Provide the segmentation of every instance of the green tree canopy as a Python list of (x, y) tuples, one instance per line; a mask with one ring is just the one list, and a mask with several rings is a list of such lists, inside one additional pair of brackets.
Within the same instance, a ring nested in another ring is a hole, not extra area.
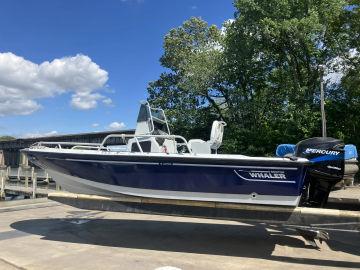
[[(167, 69), (158, 80), (149, 83), (149, 102), (167, 109), (175, 132), (191, 136), (198, 136), (207, 140), (211, 121), (219, 117), (229, 123), (225, 134), (224, 151), (252, 154), (268, 154), (273, 152), (277, 143), (294, 143), (306, 137), (321, 135), (319, 101), (319, 65), (326, 65), (329, 71), (340, 71), (345, 74), (340, 83), (328, 86), (327, 100), (329, 135), (354, 140), (353, 143), (360, 143), (360, 139), (355, 138), (359, 120), (355, 124), (348, 120), (349, 113), (354, 116), (359, 106), (359, 61), (357, 52), (359, 47), (359, 21), (358, 4), (340, 0), (316, 0), (312, 1), (274, 0), (265, 1), (255, 0), (238, 0), (234, 3), (236, 10), (234, 21), (225, 22), (221, 29), (207, 23), (199, 18), (191, 18), (181, 26), (170, 31), (166, 36), (164, 42), (164, 54), (159, 61)], [(340, 61), (341, 65), (333, 64)]]
[(8, 141), (16, 139), (17, 138), (15, 138), (11, 136), (0, 136), (0, 141)]
[(164, 45), (164, 55), (160, 58), (161, 65), (171, 70), (161, 74), (159, 79), (149, 84), (149, 99), (153, 106), (159, 106), (166, 109), (167, 114), (172, 123), (173, 130), (176, 132), (182, 131), (181, 133), (187, 136), (206, 136), (211, 117), (211, 111), (216, 110), (216, 117), (223, 112), (218, 107), (216, 100), (215, 93), (212, 93), (212, 88), (216, 81), (218, 76), (222, 53), (220, 49), (223, 39), (219, 30), (216, 26), (208, 26), (206, 22), (198, 18), (192, 18), (180, 27), (173, 29), (165, 36)]

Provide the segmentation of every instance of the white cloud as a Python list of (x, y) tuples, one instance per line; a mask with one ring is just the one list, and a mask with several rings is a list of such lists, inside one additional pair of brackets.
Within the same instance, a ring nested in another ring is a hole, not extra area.
[(113, 102), (111, 98), (106, 98), (102, 100), (103, 103), (108, 106), (113, 105)]
[(95, 128), (99, 126), (99, 124), (97, 123), (93, 123), (92, 126), (93, 127)]
[(340, 83), (346, 69), (344, 61), (341, 57), (335, 57), (335, 58), (328, 62), (325, 69), (324, 74), (325, 72), (324, 81), (329, 83), (332, 84), (338, 84)]
[(233, 19), (229, 19), (225, 21), (222, 26), (220, 30), (221, 34), (225, 36), (228, 28), (236, 21)]
[(85, 93), (80, 92), (79, 93), (73, 94), (72, 97), (71, 103), (72, 107), (77, 108), (75, 109), (85, 110), (92, 109), (97, 107), (98, 100), (100, 100), (104, 98), (104, 96), (103, 96), (98, 93), (84, 92)]
[(342, 78), (344, 74), (343, 72), (332, 72), (330, 73), (325, 76), (324, 77), (324, 81), (329, 83), (330, 84), (338, 84), (340, 83)]
[(196, 10), (198, 8), (196, 7), (198, 6), (194, 5), (190, 7), (192, 10)]
[[(0, 94), (0, 116), (3, 116), (11, 114), (12, 115), (27, 115), (32, 113), (41, 108), (41, 106), (33, 100), (23, 99), (22, 98), (16, 99), (3, 99)], [(1, 94), (1, 86), (0, 88), (0, 92)]]
[(57, 131), (52, 131), (48, 132), (44, 132), (44, 133), (39, 132), (27, 133), (20, 137), (25, 138), (33, 138), (44, 137), (48, 137), (55, 136), (59, 134)]
[[(324, 80), (325, 81), (330, 84), (340, 84), (342, 78), (349, 68), (349, 67), (346, 62), (342, 57), (337, 56), (331, 60), (326, 64), (327, 69), (326, 67), (325, 73)], [(359, 52), (355, 49), (350, 49), (348, 53), (348, 57), (351, 59), (352, 58), (359, 57)]]
[(126, 125), (122, 122), (113, 122), (109, 124), (108, 129), (114, 130), (118, 129), (122, 129), (126, 127)]
[(99, 90), (105, 87), (108, 77), (108, 73), (102, 69), (87, 56), (79, 54), (75, 56), (56, 59), (50, 62), (46, 61), (40, 64), (34, 63), (12, 53), (9, 52), (5, 53), (0, 53), (0, 116), (9, 115), (23, 115), (30, 114), (42, 107), (38, 102), (39, 98), (52, 97), (67, 92), (72, 92), (71, 104), (74, 108), (82, 110), (95, 108), (100, 100), (105, 100), (109, 98), (99, 94)]

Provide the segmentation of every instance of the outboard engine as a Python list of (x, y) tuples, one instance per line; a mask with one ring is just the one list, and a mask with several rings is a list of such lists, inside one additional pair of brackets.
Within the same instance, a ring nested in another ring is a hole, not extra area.
[(301, 204), (307, 206), (322, 207), (326, 204), (330, 192), (334, 185), (342, 179), (344, 174), (344, 143), (338, 139), (317, 137), (304, 140), (298, 143), (295, 148), (295, 156), (300, 157), (307, 158), (310, 162), (307, 172), (305, 182), (305, 192), (303, 194)]

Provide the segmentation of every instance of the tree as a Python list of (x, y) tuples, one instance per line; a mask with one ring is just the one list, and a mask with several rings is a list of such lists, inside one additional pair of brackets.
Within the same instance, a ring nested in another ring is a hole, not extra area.
[[(226, 131), (223, 151), (250, 154), (272, 154), (277, 143), (295, 143), (302, 139), (321, 134), (319, 95), (319, 65), (329, 63), (339, 57), (349, 62), (349, 50), (359, 41), (351, 37), (358, 35), (357, 5), (350, 10), (346, 1), (340, 0), (316, 0), (312, 1), (274, 0), (265, 1), (255, 0), (236, 0), (235, 5), (236, 10), (234, 22), (225, 22), (222, 30), (210, 25), (198, 18), (192, 18), (181, 26), (170, 31), (164, 41), (164, 54), (160, 60), (161, 64), (170, 71), (163, 73), (157, 81), (150, 83), (149, 89), (149, 98), (151, 102), (166, 108), (177, 131), (185, 129), (192, 130), (185, 135), (196, 135), (204, 137), (213, 119), (218, 118), (224, 119), (228, 124)], [(332, 88), (327, 98), (327, 107), (330, 111), (328, 121), (330, 134), (337, 134), (338, 122), (333, 124), (334, 114), (344, 111), (344, 99), (339, 98), (347, 87), (352, 94), (354, 88), (353, 81), (345, 78), (355, 78), (359, 62), (354, 62), (355, 69), (349, 69), (339, 88)], [(358, 97), (358, 93), (353, 92), (354, 97)]]
[(171, 121), (173, 131), (188, 136), (198, 136), (204, 138), (208, 137), (208, 129), (211, 124), (211, 120), (222, 113), (218, 103), (221, 96), (218, 89), (214, 88), (219, 76), (218, 72), (222, 53), (221, 49), (222, 37), (218, 28), (213, 25), (208, 27), (207, 23), (199, 18), (191, 18), (181, 26), (172, 30), (165, 36), (164, 45), (164, 53), (160, 60), (163, 67), (168, 68), (171, 72), (165, 72), (161, 74), (159, 79), (149, 84), (148, 90), (150, 103), (154, 106), (159, 106), (166, 109), (168, 117)]
[(359, 0), (349, 1), (349, 2), (341, 19), (341, 23), (346, 31), (349, 42), (347, 45), (347, 53), (336, 59), (336, 66), (342, 74), (341, 83), (334, 84), (329, 86), (331, 96), (327, 105), (328, 115), (331, 122), (330, 129), (329, 131), (336, 136), (346, 141), (344, 142), (353, 143), (360, 147), (360, 138), (358, 134), (360, 130), (360, 119), (359, 117), (360, 105), (360, 23)]
[[(294, 143), (306, 137), (320, 135), (319, 92), (319, 64), (325, 64), (336, 56), (345, 54), (347, 40), (344, 36), (339, 21), (344, 11), (345, 2), (336, 0), (320, 1), (292, 1), (276, 0), (266, 1), (238, 0), (235, 4), (237, 9), (236, 20), (228, 29), (226, 38), (225, 63), (224, 69), (228, 71), (228, 83), (234, 86), (238, 100), (242, 100), (241, 107), (246, 107), (246, 111), (241, 111), (235, 108), (238, 113), (246, 113), (238, 116), (238, 122), (244, 123), (244, 128), (252, 138), (244, 152), (260, 153), (262, 152), (271, 153), (277, 143), (290, 142)], [(238, 136), (239, 132), (235, 132), (234, 136)]]
[(0, 136), (0, 141), (9, 141), (17, 139), (11, 136)]

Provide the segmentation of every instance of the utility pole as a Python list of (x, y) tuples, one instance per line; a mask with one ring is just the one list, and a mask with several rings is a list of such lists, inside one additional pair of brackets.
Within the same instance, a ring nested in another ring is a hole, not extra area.
[(323, 65), (319, 65), (320, 79), (320, 93), (321, 109), (322, 127), (322, 137), (324, 138), (327, 136), (326, 131), (326, 118), (324, 105), (324, 90), (323, 79), (325, 68), (325, 66)]

